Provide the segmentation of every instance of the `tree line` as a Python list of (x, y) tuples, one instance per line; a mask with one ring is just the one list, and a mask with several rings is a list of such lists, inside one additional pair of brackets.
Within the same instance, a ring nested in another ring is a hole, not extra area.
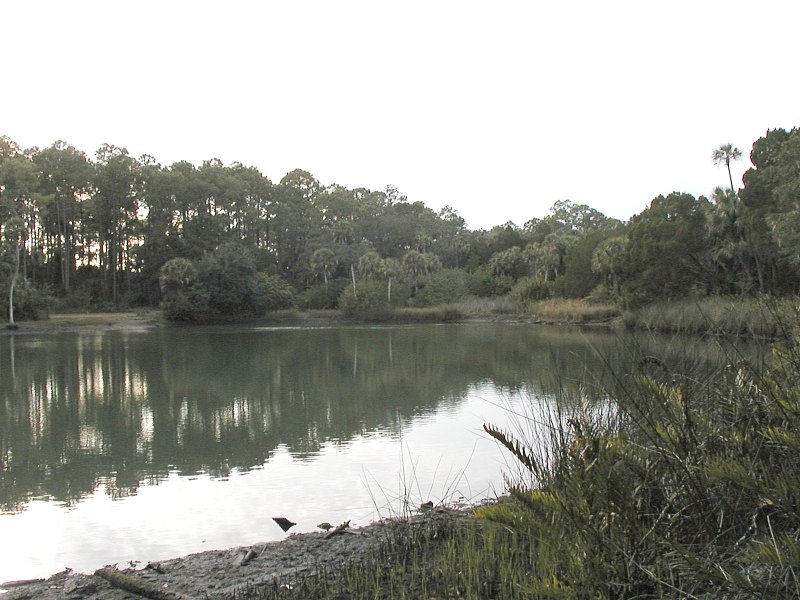
[(411, 202), (391, 185), (381, 191), (322, 184), (307, 171), (296, 169), (275, 184), (253, 167), (211, 159), (199, 166), (183, 161), (164, 167), (148, 154), (135, 159), (125, 148), (104, 144), (92, 157), (60, 140), (45, 148), (24, 149), (6, 136), (0, 137), (0, 281), (5, 315), (31, 318), (48, 307), (97, 310), (162, 304), (172, 318), (191, 320), (258, 315), (270, 309), (295, 305), (304, 308), (342, 308), (356, 312), (378, 307), (438, 305), (471, 296), (508, 296), (520, 302), (555, 296), (587, 298), (629, 306), (699, 295), (793, 294), (800, 290), (800, 131), (773, 129), (754, 142), (742, 186), (736, 187), (729, 167), (743, 152), (727, 143), (716, 149), (709, 158), (727, 169), (727, 184), (716, 188), (709, 198), (678, 192), (658, 196), (640, 213), (621, 223), (586, 205), (561, 199), (544, 218), (534, 218), (520, 226), (510, 222), (485, 230), (470, 230), (450, 206), (436, 212), (420, 202)]

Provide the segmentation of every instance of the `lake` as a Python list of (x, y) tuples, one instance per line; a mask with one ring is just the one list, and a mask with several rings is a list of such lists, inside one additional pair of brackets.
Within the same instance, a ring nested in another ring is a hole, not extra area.
[(537, 437), (555, 397), (600, 396), (610, 368), (623, 378), (643, 355), (656, 355), (671, 365), (729, 361), (714, 342), (520, 324), (472, 323), (455, 325), (364, 326), (304, 328), (226, 327), (171, 327), (132, 332), (114, 331), (0, 336), (0, 581), (47, 576), (66, 567), (89, 572), (105, 564), (160, 560), (200, 551), (281, 539), (287, 536), (271, 518), (282, 515), (298, 523), (290, 532), (314, 531), (319, 522), (362, 524), (414, 510), (422, 502), (472, 503), (504, 493), (504, 475), (514, 476), (517, 466), (481, 428), (485, 422)]

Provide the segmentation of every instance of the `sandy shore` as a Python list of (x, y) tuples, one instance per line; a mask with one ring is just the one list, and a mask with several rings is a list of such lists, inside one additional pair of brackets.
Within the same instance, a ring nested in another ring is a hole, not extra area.
[[(386, 520), (331, 536), (323, 532), (290, 535), (283, 541), (219, 550), (211, 550), (144, 566), (114, 565), (116, 569), (167, 592), (171, 592), (179, 598), (239, 599), (245, 590), (256, 590), (261, 586), (291, 585), (297, 578), (312, 575), (322, 569), (330, 573), (346, 561), (359, 559), (374, 551), (392, 535), (410, 533), (413, 528), (433, 527), (437, 521), (467, 518), (468, 512), (461, 510), (438, 509), (406, 519)], [(15, 584), (5, 588), (8, 592), (1, 596), (4, 600), (25, 600), (32, 599), (55, 600), (79, 599), (94, 600), (120, 600), (141, 597), (116, 587), (98, 575), (65, 571), (54, 575), (46, 580)], [(251, 549), (255, 557), (242, 565), (242, 559)]]
[(154, 310), (105, 313), (75, 313), (53, 314), (47, 319), (36, 321), (18, 321), (16, 329), (9, 329), (5, 326), (0, 325), (0, 335), (48, 334), (58, 332), (123, 330), (132, 331), (149, 329), (165, 325), (160, 311)]

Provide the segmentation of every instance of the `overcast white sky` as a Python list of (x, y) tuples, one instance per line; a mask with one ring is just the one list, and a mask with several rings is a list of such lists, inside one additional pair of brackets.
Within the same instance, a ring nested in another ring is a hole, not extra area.
[(800, 126), (800, 42), (797, 37), (800, 1), (728, 0), (507, 2), (383, 1), (89, 1), (2, 0), (0, 7), (3, 55), (0, 71), (0, 131), (24, 146), (44, 147), (61, 138), (91, 156), (104, 141), (127, 148), (134, 156), (149, 153), (165, 166), (182, 159), (198, 164), (210, 158), (256, 166), (275, 183), (294, 167), (308, 170), (323, 183), (382, 190), (387, 184), (435, 209), (451, 204), (473, 229), (545, 216), (556, 199), (571, 199), (623, 220), (643, 210), (654, 196), (675, 190), (708, 195), (728, 177), (710, 158), (714, 148), (729, 141), (745, 152), (733, 175), (739, 181), (753, 142), (769, 129)]

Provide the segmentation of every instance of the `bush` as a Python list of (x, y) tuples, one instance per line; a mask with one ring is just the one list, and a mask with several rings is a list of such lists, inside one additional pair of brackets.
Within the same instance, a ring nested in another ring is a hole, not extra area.
[(208, 292), (201, 283), (197, 282), (188, 286), (180, 291), (165, 298), (162, 302), (162, 306), (165, 318), (175, 321), (184, 322), (205, 322), (210, 318), (211, 314), (208, 303), (209, 299)]
[(338, 305), (344, 316), (354, 319), (369, 321), (386, 321), (392, 316), (393, 310), (387, 300), (387, 293), (384, 285), (376, 282), (362, 282), (356, 284), (356, 294), (350, 285), (344, 289), (340, 295)]
[(512, 301), (522, 304), (535, 301), (544, 300), (550, 298), (552, 294), (552, 284), (541, 279), (527, 278), (523, 278), (514, 286), (509, 295)]
[(341, 279), (329, 281), (327, 288), (324, 284), (313, 285), (297, 295), (297, 303), (300, 308), (305, 309), (330, 309), (335, 308), (339, 297), (342, 291), (347, 285), (347, 280)]
[(262, 315), (265, 309), (265, 299), (262, 295), (256, 276), (257, 274), (253, 260), (243, 249), (233, 245), (225, 245), (212, 254), (203, 258), (198, 267), (198, 277), (208, 291), (208, 305), (214, 316), (229, 318), (248, 318)]
[[(35, 286), (29, 281), (19, 277), (16, 284), (14, 294), (14, 320), (36, 320), (47, 318), (50, 308), (54, 302), (53, 298), (45, 288)], [(0, 308), (3, 320), (8, 318), (8, 301), (10, 280), (2, 286), (2, 296), (0, 300)]]
[(451, 303), (459, 300), (468, 294), (470, 277), (465, 271), (458, 269), (445, 269), (432, 274), (426, 280), (411, 300), (412, 306), (430, 306)]
[(255, 276), (259, 287), (259, 293), (263, 296), (264, 310), (277, 310), (289, 308), (293, 305), (294, 297), (294, 291), (291, 285), (279, 276), (275, 275), (268, 275), (264, 273), (259, 273)]
[(552, 440), (526, 439), (489, 427), (485, 430), (517, 457), (534, 486), (521, 484), (511, 489), (511, 501), (479, 510), (480, 516), (514, 534), (518, 543), (531, 545), (517, 550), (517, 556), (531, 556), (530, 562), (520, 566), (535, 597), (596, 598), (796, 598), (800, 583), (800, 501), (800, 346), (785, 325), (782, 334), (791, 341), (777, 345), (770, 365), (755, 367), (738, 360), (712, 376), (675, 371), (657, 359), (642, 360), (637, 373), (619, 380), (619, 388), (605, 392), (615, 401), (609, 405), (564, 403), (552, 416)]
[(511, 277), (504, 275), (494, 275), (486, 266), (482, 266), (473, 274), (469, 282), (469, 294), (479, 297), (488, 297), (503, 296), (509, 293), (513, 287), (515, 282)]

